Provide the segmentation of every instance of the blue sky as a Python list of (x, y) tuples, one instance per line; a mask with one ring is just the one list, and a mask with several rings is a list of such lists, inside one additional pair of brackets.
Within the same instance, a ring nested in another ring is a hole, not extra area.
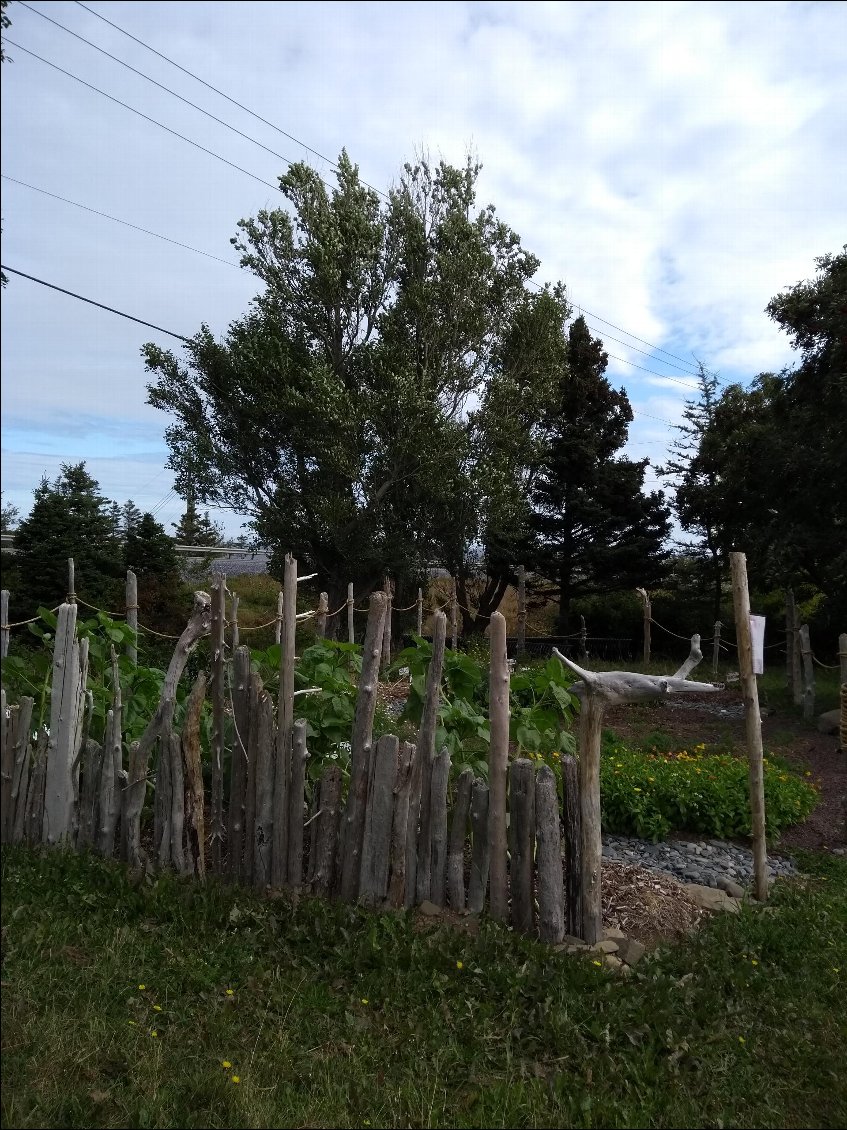
[[(458, 164), (470, 148), (481, 160), (480, 203), (491, 202), (542, 262), (538, 282), (563, 280), (612, 356), (608, 376), (627, 389), (636, 412), (630, 451), (660, 464), (687, 395), (695, 356), (729, 382), (792, 363), (790, 345), (763, 313), (770, 296), (814, 272), (814, 257), (844, 244), (847, 161), (847, 5), (836, 3), (310, 3), (94, 3), (89, 6), (330, 159), (345, 146), (366, 180), (384, 190), (420, 148)], [(224, 129), (15, 2), (2, 75), (3, 193), (3, 263), (190, 337), (204, 320), (219, 334), (245, 310), (258, 284), (238, 267), (229, 241), (238, 219), (277, 202), (272, 187), (289, 160), (309, 159), (330, 180), (329, 164), (209, 91), (73, 2), (31, 5), (258, 140), (279, 158)], [(2, 301), (2, 479), (4, 498), (26, 511), (41, 474), (54, 475), (62, 461), (85, 459), (105, 494), (119, 501), (130, 497), (169, 524), (183, 509), (164, 464), (166, 415), (147, 406), (140, 347), (147, 339), (179, 348), (178, 342), (12, 275)], [(244, 168), (252, 177), (227, 166), (25, 54), (33, 51)], [(18, 180), (226, 259), (219, 263), (43, 195)], [(237, 515), (215, 515), (232, 534), (240, 529)]]

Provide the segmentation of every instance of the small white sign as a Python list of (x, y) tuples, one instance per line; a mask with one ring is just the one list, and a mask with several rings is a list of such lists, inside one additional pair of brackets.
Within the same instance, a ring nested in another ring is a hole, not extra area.
[(750, 614), (750, 625), (752, 648), (753, 673), (758, 675), (764, 673), (764, 641), (766, 617)]

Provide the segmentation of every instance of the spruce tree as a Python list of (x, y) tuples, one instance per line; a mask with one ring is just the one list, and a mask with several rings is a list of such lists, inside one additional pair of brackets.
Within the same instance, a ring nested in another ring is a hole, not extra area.
[(555, 585), (559, 602), (559, 631), (568, 632), (570, 603), (578, 597), (654, 585), (661, 578), (667, 554), (662, 546), (669, 531), (668, 509), (661, 492), (642, 493), (647, 460), (634, 461), (617, 454), (626, 442), (633, 411), (624, 389), (614, 390), (604, 375), (609, 360), (599, 340), (592, 337), (582, 316), (569, 327), (567, 365), (559, 368), (556, 388), (544, 428), (545, 449), (531, 492), (535, 571)]
[(189, 493), (186, 503), (186, 511), (182, 516), (179, 523), (172, 523), (175, 528), (175, 541), (179, 544), (204, 547), (214, 546), (222, 544), (223, 531), (217, 524), (212, 521), (208, 511), (201, 514), (197, 511), (193, 493)]
[(27, 616), (32, 614), (39, 605), (53, 607), (65, 598), (67, 590), (67, 558), (75, 559), (75, 590), (94, 605), (106, 606), (120, 594), (121, 556), (117, 530), (111, 514), (111, 504), (99, 491), (99, 484), (86, 472), (84, 461), (77, 464), (62, 464), (59, 476), (52, 483), (44, 476), (34, 493), (34, 502), (30, 515), (20, 523), (15, 539), (20, 577), (19, 591), (16, 596)]

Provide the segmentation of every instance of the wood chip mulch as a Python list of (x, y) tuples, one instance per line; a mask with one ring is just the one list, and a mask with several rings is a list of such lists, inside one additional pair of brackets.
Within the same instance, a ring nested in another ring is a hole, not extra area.
[(604, 860), (602, 867), (602, 904), (604, 925), (608, 927), (617, 926), (628, 936), (638, 940), (649, 947), (667, 941), (679, 940), (698, 927), (710, 914), (695, 903), (683, 885), (670, 878), (642, 868)]

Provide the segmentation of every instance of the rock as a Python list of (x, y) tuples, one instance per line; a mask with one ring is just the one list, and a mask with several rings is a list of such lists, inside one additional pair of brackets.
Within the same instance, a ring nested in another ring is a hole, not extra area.
[(441, 912), (441, 908), (430, 901), (426, 900), (420, 904), (419, 911), (426, 916), (438, 916)]
[(587, 948), (587, 943), (583, 940), (575, 936), (564, 934), (561, 944), (563, 946), (571, 946)]
[(604, 959), (607, 966), (613, 969), (620, 969), (623, 967), (623, 963), (618, 957), (613, 954), (606, 954), (605, 959)]
[(714, 889), (695, 883), (687, 883), (685, 888), (691, 898), (702, 908), (714, 911), (725, 911), (733, 913), (738, 913), (740, 909), (740, 903), (722, 890)]
[(731, 896), (736, 899), (741, 899), (744, 895), (744, 888), (730, 878), (721, 876), (716, 879), (717, 887)]
[(611, 954), (616, 953), (619, 948), (618, 942), (612, 939), (607, 938), (597, 942), (590, 947), (591, 951), (600, 953)]
[(643, 956), (646, 951), (646, 947), (641, 943), (634, 939), (624, 939), (620, 944), (618, 953), (623, 962), (630, 966), (635, 965)]
[(826, 734), (836, 734), (839, 732), (841, 711), (837, 709), (820, 714), (818, 718), (817, 727), (820, 732)]
[(623, 931), (616, 927), (609, 927), (604, 929), (604, 938), (620, 941), (626, 937)]

